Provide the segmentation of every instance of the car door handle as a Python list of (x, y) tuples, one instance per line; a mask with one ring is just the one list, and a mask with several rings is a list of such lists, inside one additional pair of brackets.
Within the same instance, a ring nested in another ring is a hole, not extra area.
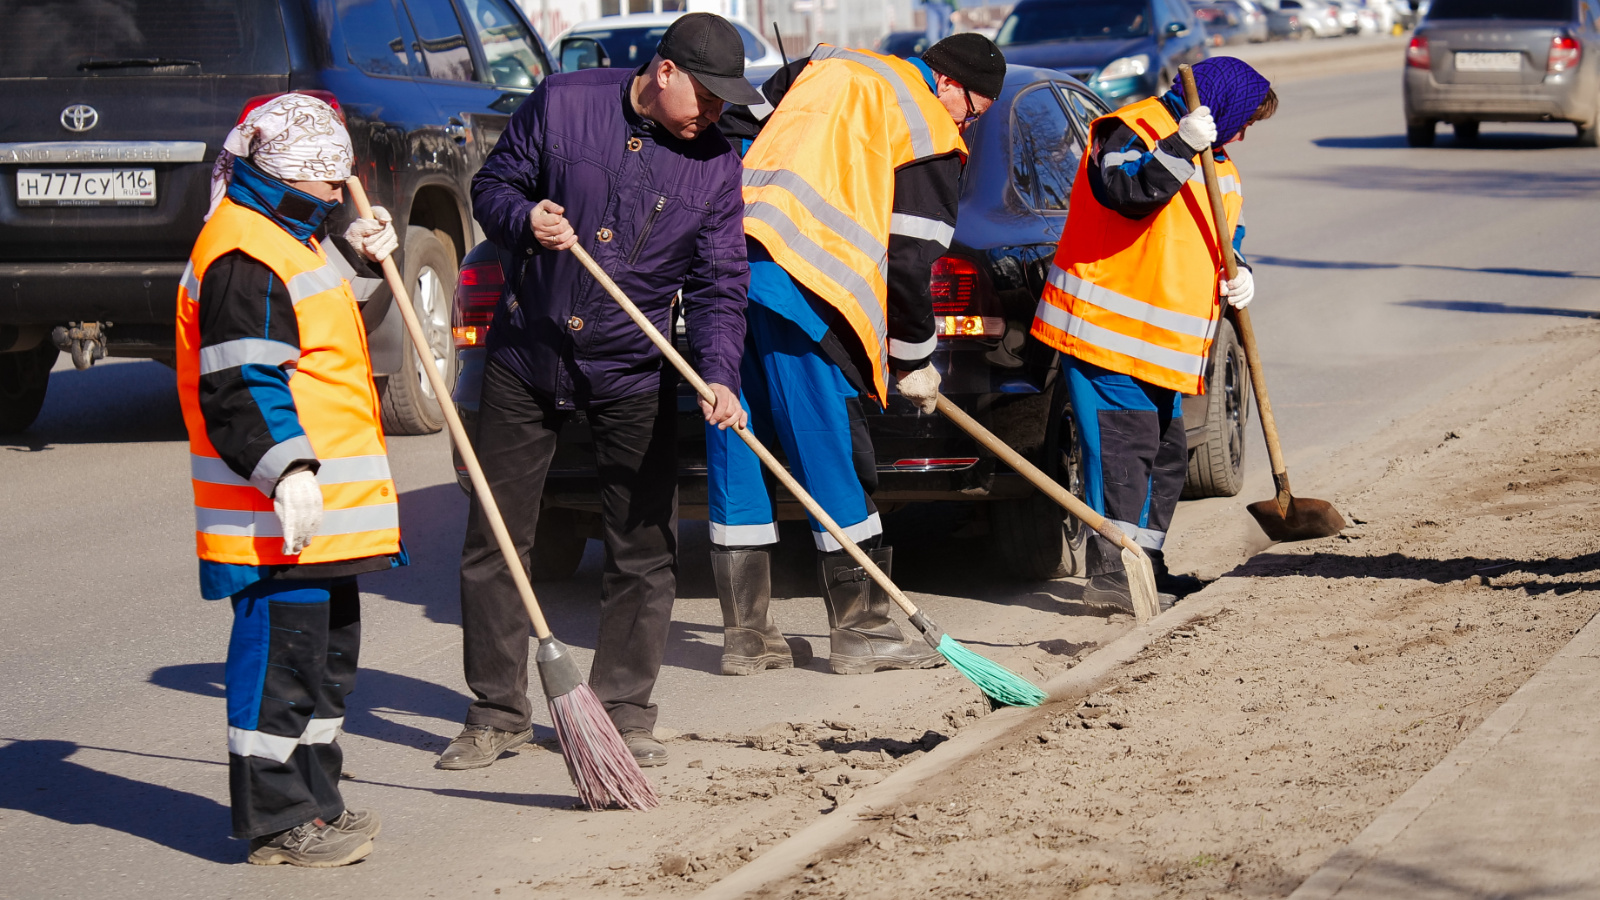
[(459, 144), (465, 144), (467, 140), (467, 130), (465, 124), (459, 119), (455, 117), (450, 117), (447, 124), (444, 129), (444, 132)]

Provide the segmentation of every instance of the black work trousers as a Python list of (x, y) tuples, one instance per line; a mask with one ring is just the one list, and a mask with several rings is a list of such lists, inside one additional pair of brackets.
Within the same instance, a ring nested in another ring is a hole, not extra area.
[[(677, 511), (676, 400), (673, 379), (664, 377), (662, 390), (589, 407), (585, 413), (592, 435), (599, 484), (605, 553), (601, 587), (599, 632), (589, 682), (619, 729), (653, 731), (658, 708), (649, 700), (664, 656), (676, 587)], [(477, 498), (471, 502), (460, 575), (465, 676), (475, 697), (465, 721), (507, 730), (525, 730), (532, 720), (528, 684), (530, 622)], [(475, 448), (490, 487), (525, 568), (529, 560), (545, 482), (561, 428), (574, 412), (556, 408), (554, 400), (533, 390), (503, 366), (490, 361), (484, 375)]]

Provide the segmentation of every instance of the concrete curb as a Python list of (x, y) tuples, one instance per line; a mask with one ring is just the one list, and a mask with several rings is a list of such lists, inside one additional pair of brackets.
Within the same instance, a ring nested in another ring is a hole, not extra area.
[(891, 809), (915, 789), (997, 743), (1041, 717), (1053, 713), (1052, 706), (1089, 695), (1115, 675), (1117, 669), (1138, 657), (1151, 643), (1196, 620), (1217, 613), (1228, 596), (1222, 591), (1207, 599), (1208, 588), (1144, 625), (1135, 627), (1043, 686), (1050, 698), (1038, 709), (1008, 708), (995, 711), (877, 785), (871, 786), (816, 822), (768, 850), (697, 895), (700, 900), (735, 900), (802, 871), (810, 860), (830, 848), (845, 843), (853, 833), (873, 824), (862, 816)]

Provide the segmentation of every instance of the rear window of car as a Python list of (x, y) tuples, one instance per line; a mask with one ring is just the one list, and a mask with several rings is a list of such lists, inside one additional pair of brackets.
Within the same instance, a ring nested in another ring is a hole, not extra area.
[(1151, 33), (1149, 9), (1146, 0), (1058, 0), (1051, 2), (1021, 5), (1001, 24), (995, 42), (1001, 46), (1063, 40), (1097, 40), (1143, 36)]
[(1575, 18), (1575, 7), (1572, 0), (1434, 0), (1429, 9), (1428, 16), (1429, 20), (1462, 19), (1519, 19), (1569, 21)]
[(288, 72), (287, 50), (277, 0), (0, 0), (0, 78), (137, 74), (278, 74)]

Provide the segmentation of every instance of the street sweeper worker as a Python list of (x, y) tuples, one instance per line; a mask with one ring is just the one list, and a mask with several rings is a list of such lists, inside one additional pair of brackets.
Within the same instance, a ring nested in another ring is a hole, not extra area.
[[(1222, 148), (1244, 138), (1247, 127), (1274, 114), (1278, 101), (1267, 80), (1240, 59), (1218, 56), (1193, 65), (1201, 106), (1188, 110), (1180, 83), (1163, 95), (1127, 106), (1091, 124), (1091, 145), (1078, 170), (1071, 208), (1032, 328), (1032, 335), (1061, 352), (1073, 419), (1082, 446), (1088, 503), (1134, 539), (1150, 555), (1164, 603), (1200, 587), (1197, 579), (1170, 575), (1162, 549), (1185, 479), (1188, 457), (1180, 396), (1202, 393), (1211, 348), (1224, 302), (1243, 309), (1254, 297), (1253, 274), (1241, 256), (1236, 279), (1227, 281), (1198, 154), (1213, 147), (1228, 221), (1222, 231), (1240, 249), (1244, 235), (1241, 174)], [(1089, 536), (1085, 603), (1132, 609), (1130, 588), (1118, 548), (1097, 534)]]
[[(476, 438), (476, 452), (516, 545), (526, 559), (534, 539), (544, 483), (561, 428), (582, 410), (591, 430), (598, 475), (605, 557), (591, 685), (640, 765), (663, 764), (667, 751), (652, 735), (658, 712), (650, 697), (664, 656), (675, 593), (677, 537), (676, 379), (648, 338), (566, 249), (580, 243), (664, 334), (679, 291), (694, 363), (718, 398), (700, 406), (708, 423), (720, 428), (745, 419), (737, 400), (748, 274), (742, 226), (738, 155), (714, 126), (726, 102), (748, 103), (760, 97), (743, 77), (743, 45), (732, 23), (709, 13), (691, 13), (675, 20), (662, 37), (655, 58), (636, 69), (592, 69), (550, 76), (522, 105), (473, 182), (473, 211), (488, 238), (515, 255), (515, 270), (491, 325)], [(473, 500), (462, 554), (460, 578), (465, 676), (474, 696), (462, 731), (437, 761), (440, 769), (485, 767), (532, 736), (528, 690), (529, 620), (477, 499)]]
[[(991, 40), (970, 32), (944, 39), (913, 61), (824, 45), (773, 77), (778, 86), (743, 117), (763, 121), (744, 158), (744, 228), (748, 238), (751, 280), (740, 396), (760, 439), (781, 443), (793, 475), (879, 567), (890, 572), (891, 548), (880, 545), (882, 528), (869, 494), (877, 484), (874, 457), (863, 414), (863, 404), (886, 405), (892, 381), (904, 401), (932, 414), (940, 377), (929, 361), (937, 343), (930, 287), (930, 270), (952, 240), (966, 149), (961, 134), (1001, 93), (1005, 60)], [(747, 674), (809, 662), (809, 646), (781, 634), (770, 615), (770, 545), (778, 540), (773, 499), (757, 456), (733, 433), (707, 428), (712, 565), (724, 619), (723, 674)], [(841, 675), (936, 665), (942, 657), (921, 640), (908, 640), (889, 616), (890, 599), (814, 519), (820, 583), (830, 622), (830, 670)]]
[(211, 208), (180, 283), (177, 300), (176, 361), (180, 401), (189, 439), (201, 592), (206, 599), (231, 598), (234, 620), (225, 667), (232, 836), (250, 841), (249, 863), (326, 867), (348, 864), (368, 855), (380, 825), (375, 812), (347, 809), (339, 787), (346, 696), (355, 685), (361, 626), (357, 575), (404, 565), (396, 503), (361, 317), (347, 279), (394, 249), (398, 241), (386, 210), (374, 208), (374, 219), (354, 219), (340, 239), (327, 240), (323, 221), (341, 203), (341, 186), (352, 170), (352, 146), (339, 113), (318, 98), (289, 92), (255, 109), (227, 136), (213, 171)]

